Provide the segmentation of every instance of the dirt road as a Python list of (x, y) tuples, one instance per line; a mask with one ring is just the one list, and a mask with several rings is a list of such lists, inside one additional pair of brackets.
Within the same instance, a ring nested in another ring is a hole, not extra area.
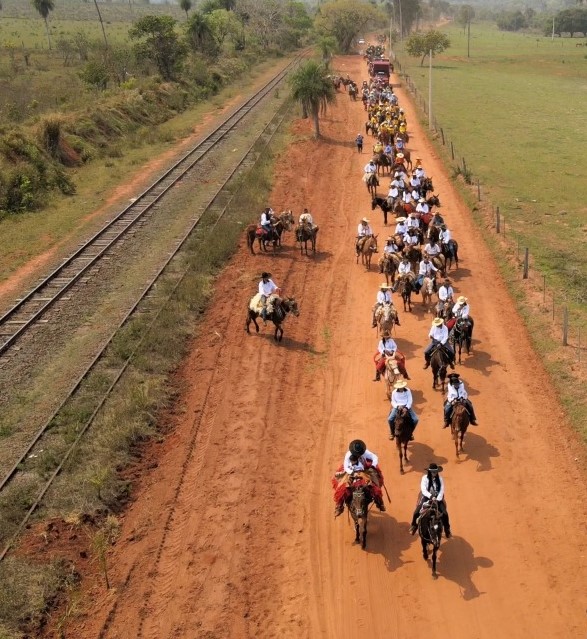
[[(217, 283), (216, 300), (207, 315), (204, 333), (195, 344), (179, 378), (184, 390), (173, 435), (156, 452), (158, 466), (142, 481), (137, 498), (123, 520), (123, 534), (110, 559), (114, 589), (106, 595), (97, 583), (89, 593), (87, 614), (70, 635), (85, 638), (336, 638), (347, 634), (415, 639), (432, 634), (440, 639), (561, 638), (586, 636), (584, 474), (569, 430), (559, 417), (561, 410), (481, 236), (424, 136), (403, 91), (397, 90), (410, 124), (412, 153), (421, 157), (442, 201), (445, 217), (460, 245), (461, 267), (451, 275), (457, 293), (468, 296), (476, 322), (473, 354), (459, 367), (477, 409), (480, 426), (471, 428), (465, 443), (466, 455), (457, 463), (448, 431), (442, 429), (442, 395), (431, 388), (431, 371), (424, 371), (422, 354), (431, 320), (417, 299), (413, 314), (403, 313), (395, 339), (406, 356), (419, 421), (406, 475), (400, 477), (395, 448), (387, 438), (388, 405), (382, 384), (373, 383), (372, 356), (378, 341), (370, 324), (370, 311), (382, 276), (355, 263), (352, 243), (359, 218), (367, 214), (380, 238), (387, 236), (380, 212), (372, 212), (361, 174), (369, 155), (358, 155), (351, 143), (365, 121), (362, 106), (343, 93), (322, 123), (324, 141), (312, 142), (308, 121), (295, 124), (295, 142), (281, 156), (271, 204), (274, 209), (309, 207), (320, 227), (316, 257), (299, 256), (290, 235), (276, 258), (247, 255), (245, 243)], [(378, 453), (391, 495), (387, 513), (371, 512), (367, 552), (355, 546), (346, 515), (334, 521), (330, 478), (352, 438), (365, 438), (370, 449)], [(442, 542), (438, 581), (433, 581), (417, 540), (407, 532), (423, 469), (432, 461), (443, 465), (454, 538)], [(274, 345), (269, 327), (250, 337), (243, 332), (244, 308), (262, 270), (272, 271), (274, 280), (301, 301), (301, 316), (287, 320), (283, 345)], [(362, 81), (366, 70), (360, 58), (338, 59), (338, 70)]]

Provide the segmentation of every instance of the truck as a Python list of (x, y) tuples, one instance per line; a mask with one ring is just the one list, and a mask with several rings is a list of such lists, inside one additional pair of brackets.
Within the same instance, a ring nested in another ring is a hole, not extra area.
[(391, 72), (393, 71), (392, 66), (388, 58), (376, 58), (371, 61), (369, 68), (369, 73), (372, 78), (377, 79), (377, 78), (382, 79), (389, 83)]

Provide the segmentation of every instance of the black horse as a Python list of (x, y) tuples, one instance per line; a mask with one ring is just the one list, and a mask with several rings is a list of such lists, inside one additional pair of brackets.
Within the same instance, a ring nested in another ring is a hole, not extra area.
[(441, 344), (438, 344), (431, 354), (430, 360), (433, 376), (433, 389), (436, 389), (438, 383), (440, 382), (442, 386), (442, 393), (445, 389), (445, 383), (448, 365), (450, 364), (450, 355)]
[[(273, 301), (273, 307), (272, 311), (266, 314), (266, 319), (272, 321), (275, 327), (274, 339), (279, 342), (282, 342), (283, 332), (281, 325), (289, 312), (299, 317), (299, 311), (297, 302), (293, 297), (283, 298), (276, 297)], [(249, 304), (247, 311), (247, 316), (245, 326), (245, 330), (250, 334), (250, 323), (253, 322), (257, 333), (259, 332), (259, 326), (256, 319), (261, 316), (261, 312), (251, 309)]]
[(376, 207), (379, 206), (383, 213), (384, 221), (384, 225), (387, 225), (387, 221), (388, 213), (392, 211), (392, 205), (389, 204), (388, 199), (383, 197), (374, 195), (372, 199), (372, 210), (375, 210)]
[(420, 186), (420, 190), (424, 197), (426, 197), (427, 192), (433, 192), (434, 190), (433, 182), (431, 177), (426, 177), (421, 180)]
[(414, 286), (412, 281), (408, 276), (404, 276), (399, 278), (397, 286), (397, 290), (400, 294), (402, 298), (404, 306), (404, 312), (408, 311), (411, 312), (411, 294), (414, 290)]
[(465, 347), (468, 355), (470, 354), (472, 339), (472, 334), (474, 323), (473, 319), (471, 317), (467, 318), (458, 318), (451, 332), (451, 341), (453, 342), (456, 356), (458, 353), (458, 363), (461, 364), (461, 354), (463, 346)]
[(353, 473), (350, 478), (350, 486), (352, 493), (351, 499), (347, 506), (354, 523), (355, 529), (355, 543), (361, 543), (362, 550), (366, 548), (368, 514), (369, 504), (373, 501), (371, 492), (368, 484), (369, 480), (364, 472)]
[(370, 194), (374, 197), (377, 195), (377, 186), (379, 186), (379, 181), (375, 173), (370, 173), (365, 181), (367, 188)]
[(438, 577), (436, 569), (437, 563), (437, 553), (440, 546), (443, 529), (441, 512), (437, 500), (433, 500), (425, 502), (418, 520), (418, 531), (422, 545), (423, 557), (427, 562), (429, 558), (429, 546), (432, 546), (432, 576), (435, 580)]
[(441, 246), (443, 255), (445, 256), (446, 262), (446, 271), (450, 270), (454, 260), (457, 269), (459, 265), (458, 256), (458, 244), (455, 240), (451, 239), (447, 243), (443, 243)]

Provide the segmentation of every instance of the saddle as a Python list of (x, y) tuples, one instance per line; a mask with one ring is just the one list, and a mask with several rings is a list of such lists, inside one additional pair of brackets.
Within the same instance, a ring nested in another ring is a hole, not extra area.
[[(263, 304), (261, 300), (262, 295), (258, 293), (252, 297), (249, 304), (249, 308), (250, 310), (259, 314), (261, 313), (263, 308)], [(274, 309), (275, 305), (280, 299), (277, 294), (274, 293), (267, 298), (266, 307), (266, 311), (269, 315)]]

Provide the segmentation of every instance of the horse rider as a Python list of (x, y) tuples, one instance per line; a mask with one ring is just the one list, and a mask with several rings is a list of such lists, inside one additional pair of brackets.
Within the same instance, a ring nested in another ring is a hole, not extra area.
[(414, 285), (414, 289), (418, 294), (422, 286), (424, 278), (427, 277), (433, 278), (435, 277), (434, 273), (438, 270), (432, 263), (428, 255), (424, 254), (422, 259), (419, 265), (419, 272)]
[(450, 368), (455, 369), (454, 361), (455, 353), (448, 340), (449, 336), (449, 331), (442, 318), (436, 318), (432, 321), (432, 325), (428, 336), (432, 339), (424, 351), (425, 361), (424, 369), (427, 369), (430, 365), (431, 356), (434, 349), (439, 346), (445, 350), (449, 357)]
[(406, 234), (402, 237), (406, 246), (415, 246), (417, 247), (420, 243), (420, 239), (417, 233), (417, 229), (414, 227), (409, 227)]
[(365, 165), (364, 170), (364, 181), (366, 182), (370, 175), (376, 173), (376, 168), (375, 161), (372, 159)]
[(306, 226), (310, 232), (313, 231), (314, 227), (313, 218), (311, 214), (306, 207), (304, 208), (302, 214), (300, 214), (299, 221), (299, 226)]
[(396, 218), (396, 222), (397, 222), (394, 233), (399, 236), (403, 237), (407, 232), (408, 227), (406, 223), (406, 217), (401, 216), (403, 217), (400, 217)]
[(410, 186), (413, 188), (420, 188), (421, 184), (421, 181), (419, 177), (414, 173), (413, 173), (410, 179)]
[(271, 274), (267, 272), (263, 272), (258, 287), (258, 291), (261, 296), (260, 301), (262, 304), (261, 316), (265, 325), (267, 320), (267, 300), (269, 296), (275, 293), (279, 294), (280, 289), (271, 278)]
[(438, 288), (438, 300), (439, 298), (438, 311), (443, 312), (445, 305), (452, 310), (451, 305), (455, 304), (453, 300), (454, 296), (454, 290), (450, 282), (449, 278), (445, 278), (442, 285)]
[(416, 212), (420, 213), (422, 215), (429, 213), (429, 206), (426, 201), (427, 200), (423, 197), (418, 198), (418, 203), (416, 206)]
[(432, 462), (426, 470), (426, 474), (422, 477), (419, 495), (416, 508), (413, 515), (409, 531), (413, 536), (417, 530), (417, 521), (422, 507), (425, 501), (430, 500), (434, 500), (437, 502), (441, 516), (445, 535), (447, 539), (452, 536), (446, 503), (444, 498), (445, 494), (445, 486), (444, 481), (440, 474), (444, 468)]
[(459, 296), (455, 304), (452, 309), (452, 312), (455, 319), (455, 323), (460, 319), (464, 320), (468, 320), (470, 325), (469, 332), (469, 336), (471, 338), (474, 326), (474, 321), (470, 314), (470, 306), (468, 302), (468, 298), (464, 296)]
[[(378, 466), (378, 456), (374, 453), (368, 450), (365, 443), (361, 440), (353, 440), (349, 445), (349, 450), (346, 452), (341, 471), (336, 472), (335, 477), (341, 479), (340, 483), (335, 488), (335, 517), (339, 516), (344, 510), (345, 501), (350, 497), (348, 489), (348, 484), (349, 476), (356, 472), (365, 472), (371, 481), (371, 487), (374, 504), (382, 512), (386, 511), (383, 499), (381, 488), (383, 485), (383, 476)], [(343, 491), (338, 489), (346, 484), (347, 489)]]
[(362, 153), (363, 149), (363, 135), (359, 133), (356, 137), (355, 140), (355, 145), (356, 143), (358, 153)]
[(431, 258), (435, 257), (442, 254), (442, 250), (438, 243), (433, 241), (429, 240), (428, 244), (426, 244), (424, 248), (424, 252)]
[(373, 152), (375, 155), (379, 155), (382, 153), (384, 148), (382, 142), (379, 140), (377, 140), (373, 147)]
[(390, 259), (391, 255), (395, 254), (399, 252), (399, 248), (396, 243), (395, 239), (392, 237), (388, 237), (385, 245), (383, 248), (383, 254), (379, 261), (379, 272), (382, 273), (384, 272), (384, 261)]
[(397, 350), (397, 346), (388, 329), (382, 333), (381, 339), (379, 342), (375, 360), (376, 374), (373, 381), (380, 381), (382, 373), (384, 374), (386, 366), (386, 360), (390, 358), (394, 359), (400, 372), (405, 379), (410, 379), (405, 366), (405, 356)]
[(392, 145), (388, 142), (384, 148), (383, 152), (385, 156), (389, 159), (390, 162), (390, 166), (393, 162), (393, 149)]
[(417, 213), (415, 212), (411, 212), (408, 217), (407, 220), (408, 231), (410, 227), (411, 228), (419, 229), (420, 227), (420, 220)]
[(426, 176), (425, 171), (422, 165), (421, 164), (421, 160), (418, 164), (419, 157), (416, 161), (416, 166), (414, 172), (420, 179), (421, 180), (425, 179)]
[[(393, 305), (391, 286), (385, 283), (382, 283), (376, 297), (376, 302), (372, 310), (372, 327), (374, 328), (377, 326), (376, 315), (378, 309), (384, 305), (387, 304)], [(396, 323), (400, 325), (398, 319), (396, 312)]]
[(397, 413), (400, 408), (404, 408), (407, 410), (412, 422), (412, 433), (409, 440), (414, 440), (413, 433), (418, 423), (419, 419), (413, 409), (413, 397), (406, 380), (398, 380), (394, 385), (394, 389), (391, 396), (391, 406), (392, 408), (388, 417), (388, 423), (390, 430), (390, 439), (393, 440), (396, 435), (394, 431), (394, 423)]
[(448, 384), (446, 400), (444, 406), (444, 422), (443, 429), (450, 426), (453, 409), (457, 400), (462, 399), (466, 407), (470, 417), (470, 423), (476, 427), (477, 421), (473, 405), (468, 396), (465, 386), (458, 373), (450, 373), (448, 376), (449, 380)]
[(387, 198), (387, 202), (389, 206), (394, 207), (395, 203), (400, 196), (402, 188), (398, 184), (396, 179), (390, 185)]
[(444, 224), (444, 220), (441, 214), (437, 211), (436, 211), (433, 216), (430, 222), (430, 226), (436, 226), (441, 227), (442, 224)]
[(448, 244), (452, 238), (450, 230), (447, 228), (446, 224), (441, 224), (440, 229), (439, 236), (439, 240), (442, 246), (443, 245), (448, 245)]
[(369, 224), (369, 220), (365, 217), (361, 219), (361, 220), (358, 226), (357, 233), (356, 244), (356, 248), (357, 252), (359, 251), (363, 242), (369, 237), (373, 236), (373, 231)]
[(270, 207), (266, 207), (261, 216), (260, 225), (263, 229), (266, 235), (270, 234), (272, 230), (273, 222), (274, 211)]

